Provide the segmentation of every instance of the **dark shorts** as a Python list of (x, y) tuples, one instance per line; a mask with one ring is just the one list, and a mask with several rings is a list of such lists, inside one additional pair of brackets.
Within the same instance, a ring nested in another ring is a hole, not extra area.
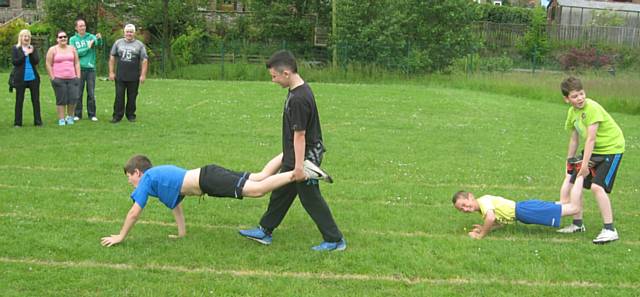
[(80, 80), (76, 78), (70, 79), (64, 79), (56, 78), (51, 81), (52, 88), (53, 87), (56, 99), (56, 105), (71, 105), (76, 104), (79, 96)]
[(515, 211), (517, 220), (526, 224), (535, 224), (556, 227), (556, 228), (560, 226), (562, 208), (560, 204), (548, 201), (536, 200), (527, 200), (525, 201), (517, 202)]
[[(596, 184), (604, 188), (607, 193), (611, 193), (617, 172), (621, 162), (622, 154), (601, 155), (597, 154), (593, 154), (591, 160), (598, 160), (594, 165), (595, 173), (595, 177), (591, 172), (584, 180), (583, 188), (590, 189), (592, 184)], [(577, 170), (573, 170), (570, 182), (574, 184), (577, 173)]]
[(202, 167), (199, 178), (199, 184), (202, 192), (210, 196), (217, 197), (224, 197), (241, 199), (243, 198), (242, 193), (243, 188), (250, 174), (249, 172), (235, 172), (213, 164)]

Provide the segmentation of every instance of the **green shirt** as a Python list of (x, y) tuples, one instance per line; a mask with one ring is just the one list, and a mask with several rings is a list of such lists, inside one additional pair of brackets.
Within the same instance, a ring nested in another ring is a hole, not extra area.
[(617, 124), (604, 108), (596, 102), (590, 99), (586, 99), (583, 109), (578, 109), (572, 106), (569, 108), (567, 118), (565, 125), (565, 130), (572, 131), (574, 128), (578, 133), (583, 143), (585, 143), (587, 136), (587, 130), (589, 126), (595, 123), (600, 123), (597, 130), (593, 154), (615, 154), (624, 153), (625, 147), (625, 142), (623, 134), (620, 128)]
[[(95, 69), (96, 61), (96, 47), (102, 45), (102, 39), (99, 39), (94, 35), (87, 32), (82, 38), (77, 32), (69, 41), (69, 44), (77, 50), (80, 61), (80, 65), (82, 69)], [(89, 49), (89, 41), (94, 40), (93, 46)]]

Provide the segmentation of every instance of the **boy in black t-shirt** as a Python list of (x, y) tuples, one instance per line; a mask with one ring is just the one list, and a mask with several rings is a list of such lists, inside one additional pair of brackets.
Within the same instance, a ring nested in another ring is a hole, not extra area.
[(346, 242), (335, 222), (330, 209), (320, 192), (317, 181), (304, 181), (304, 162), (311, 162), (319, 166), (325, 150), (322, 139), (322, 135), (317, 106), (311, 89), (297, 72), (297, 64), (293, 55), (288, 51), (278, 51), (272, 55), (266, 65), (271, 75), (273, 82), (289, 90), (284, 106), (282, 134), (283, 156), (281, 172), (292, 170), (297, 183), (288, 184), (272, 192), (267, 210), (262, 217), (257, 228), (239, 231), (241, 235), (267, 245), (271, 243), (273, 230), (279, 226), (296, 196), (300, 196), (300, 201), (315, 223), (322, 234), (324, 241), (311, 249), (319, 251), (346, 250)]

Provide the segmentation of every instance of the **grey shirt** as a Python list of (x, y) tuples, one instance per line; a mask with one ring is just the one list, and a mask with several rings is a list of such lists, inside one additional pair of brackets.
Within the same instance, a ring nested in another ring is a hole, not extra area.
[(144, 44), (138, 40), (128, 41), (122, 37), (113, 44), (110, 54), (115, 57), (117, 61), (116, 66), (116, 79), (122, 81), (138, 81), (140, 76), (142, 61), (149, 59)]

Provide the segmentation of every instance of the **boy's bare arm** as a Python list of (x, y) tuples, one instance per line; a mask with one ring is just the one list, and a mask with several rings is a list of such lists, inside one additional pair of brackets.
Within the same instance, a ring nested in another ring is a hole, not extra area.
[(185, 220), (182, 207), (179, 203), (172, 211), (175, 219), (178, 230), (178, 234), (176, 235), (169, 235), (170, 238), (180, 238), (186, 236), (186, 229)]
[(571, 134), (570, 141), (569, 139), (569, 144), (567, 156), (567, 159), (575, 157), (579, 144), (579, 136), (578, 132), (574, 129)]
[(584, 176), (586, 177), (589, 173), (589, 162), (591, 158), (595, 144), (596, 138), (596, 134), (599, 127), (599, 123), (597, 122), (587, 127), (587, 137), (584, 145), (584, 149), (582, 162), (582, 166), (578, 174), (580, 176)]
[(484, 223), (484, 224), (475, 228), (474, 229), (473, 231), (469, 232), (469, 236), (476, 239), (481, 239), (487, 235), (493, 228), (495, 224), (495, 220), (496, 220), (493, 210), (488, 210), (485, 216)]
[(134, 202), (133, 205), (128, 213), (121, 230), (119, 234), (101, 238), (101, 244), (104, 246), (110, 247), (123, 241), (128, 233), (134, 225), (138, 219), (142, 211), (142, 208), (138, 204)]

